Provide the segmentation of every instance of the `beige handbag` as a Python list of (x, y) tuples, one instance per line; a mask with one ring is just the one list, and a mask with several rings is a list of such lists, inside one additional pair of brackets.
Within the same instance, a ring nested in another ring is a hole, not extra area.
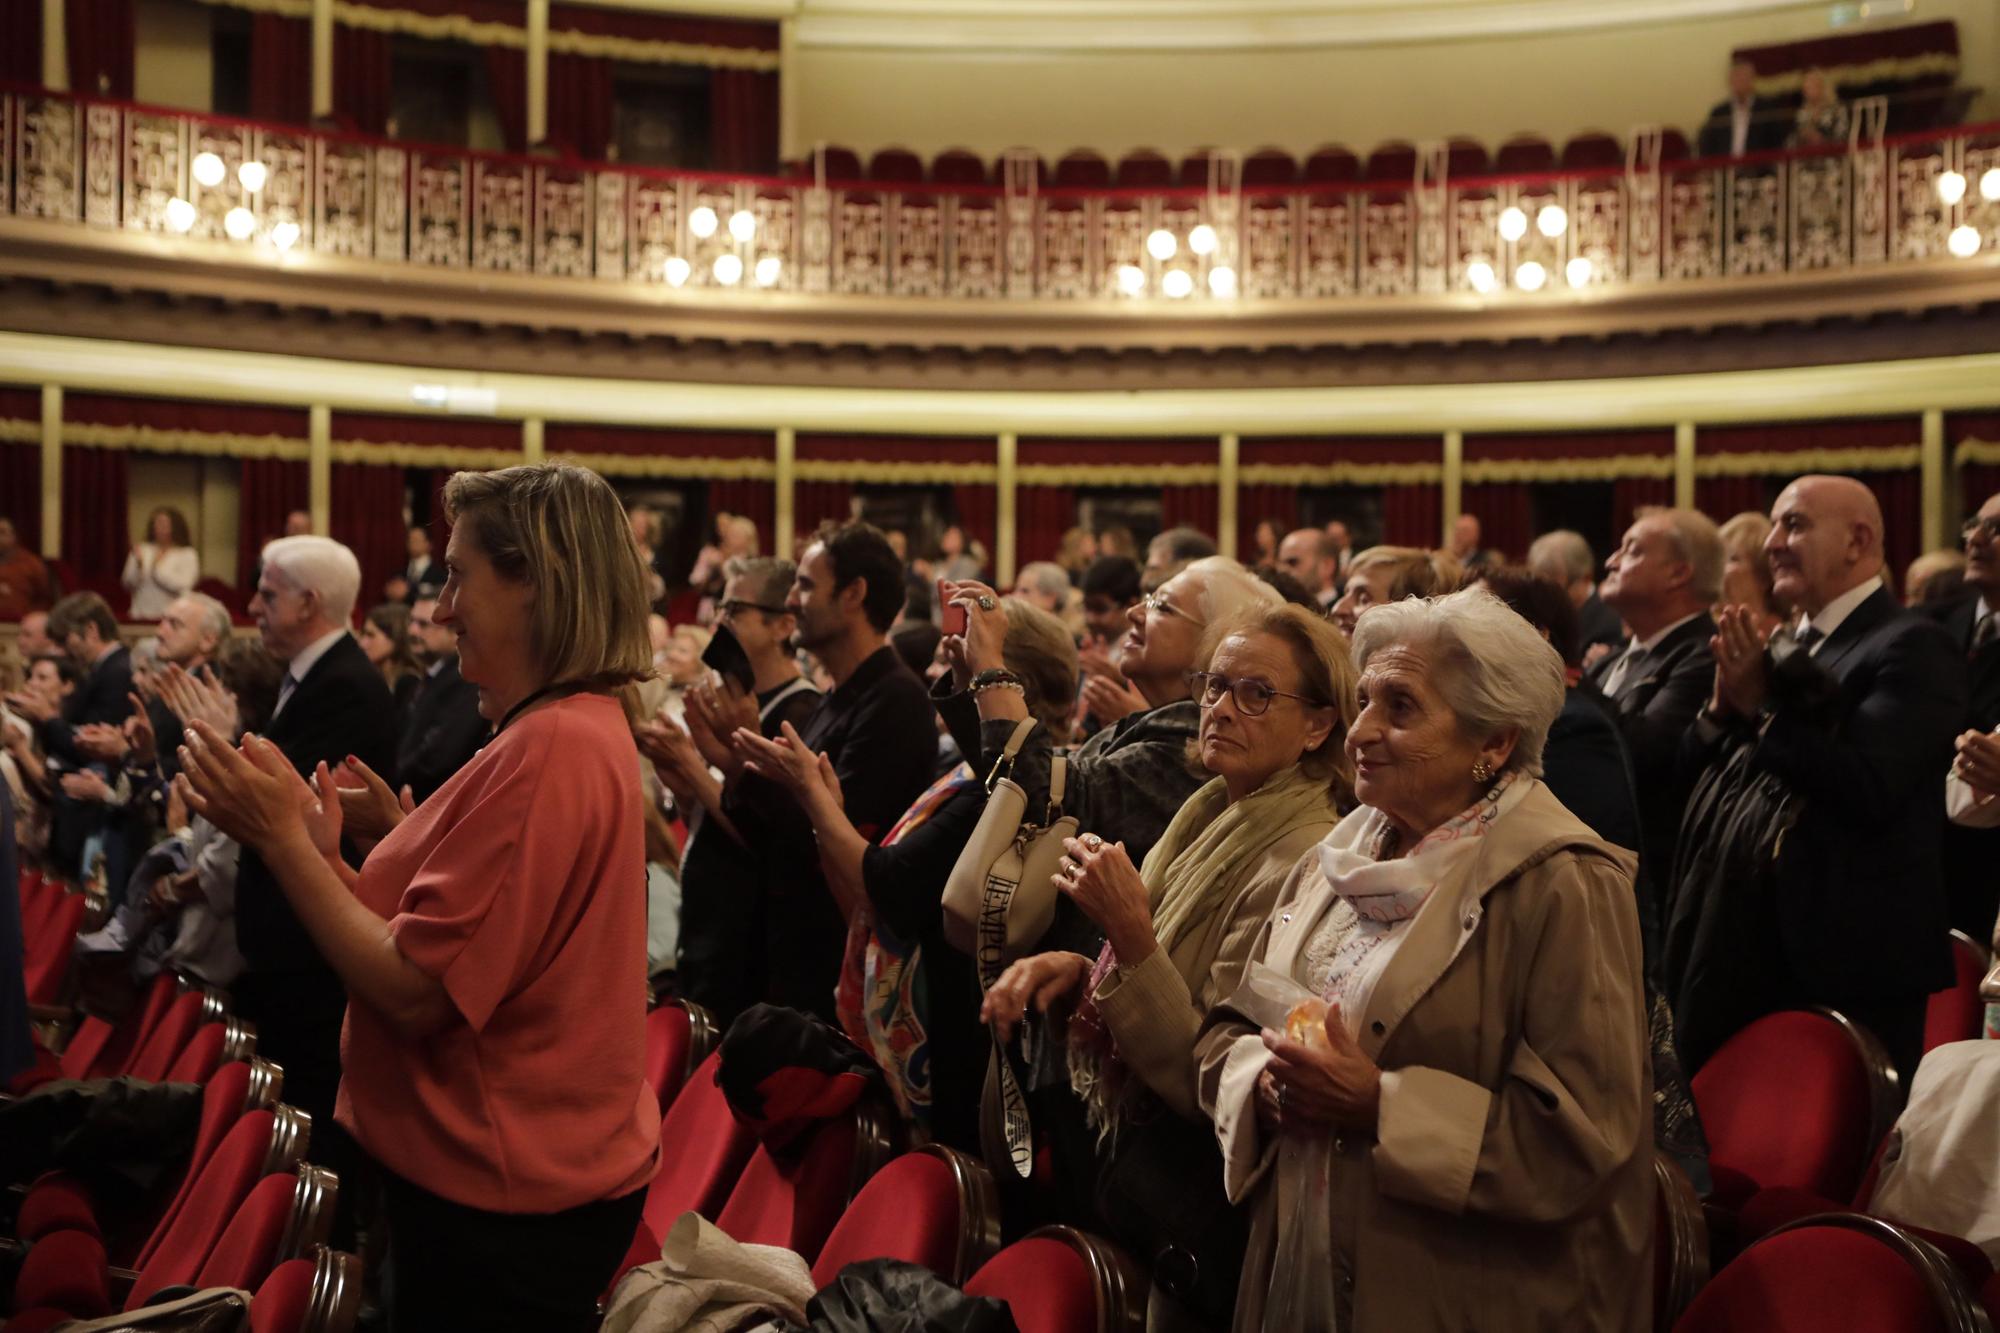
[(948, 878), (943, 897), (943, 930), (948, 943), (975, 958), (983, 990), (990, 987), (1007, 964), (1029, 952), (1052, 925), (1058, 893), (1052, 879), (1064, 852), (1064, 840), (1077, 834), (1077, 819), (1062, 814), (1067, 762), (1059, 753), (1052, 761), (1049, 802), (1042, 825), (1025, 823), (1027, 794), (1011, 777), (1014, 759), (1037, 722), (1029, 718), (1019, 723), (986, 781), (988, 797), (980, 819)]

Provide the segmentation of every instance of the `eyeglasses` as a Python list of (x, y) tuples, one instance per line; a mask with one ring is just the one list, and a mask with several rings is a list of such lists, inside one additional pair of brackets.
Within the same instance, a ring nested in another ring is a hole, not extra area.
[(1166, 617), (1178, 617), (1197, 627), (1204, 627), (1206, 623), (1173, 606), (1165, 600), (1162, 592), (1156, 591), (1141, 600), (1140, 605), (1149, 611), (1154, 612)]
[(1974, 518), (1966, 521), (1961, 530), (1961, 543), (1968, 542), (1976, 538), (1983, 541), (1992, 541), (2000, 538), (2000, 518)]
[(777, 615), (786, 614), (783, 607), (772, 607), (752, 602), (736, 600), (722, 602), (718, 609), (719, 616), (724, 619), (732, 619), (743, 611), (754, 610), (769, 615)]
[(1214, 707), (1226, 693), (1231, 697), (1238, 712), (1246, 716), (1259, 716), (1267, 712), (1274, 697), (1285, 697), (1297, 699), (1308, 708), (1323, 708), (1331, 706), (1303, 695), (1274, 689), (1257, 680), (1249, 678), (1231, 678), (1218, 673), (1197, 671), (1188, 673), (1187, 680), (1191, 694), (1202, 708)]

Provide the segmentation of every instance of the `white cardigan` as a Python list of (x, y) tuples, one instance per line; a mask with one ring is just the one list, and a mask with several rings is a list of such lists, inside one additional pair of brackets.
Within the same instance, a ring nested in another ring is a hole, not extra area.
[(134, 546), (124, 566), (122, 583), (131, 593), (130, 615), (134, 619), (158, 619), (171, 603), (194, 587), (200, 576), (199, 555), (191, 546), (175, 546), (164, 552), (150, 542), (141, 542)]

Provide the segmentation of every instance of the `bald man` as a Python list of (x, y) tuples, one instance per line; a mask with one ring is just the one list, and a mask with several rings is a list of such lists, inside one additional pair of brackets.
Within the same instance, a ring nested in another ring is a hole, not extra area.
[(1667, 944), (1666, 981), (1684, 1062), (1691, 1073), (1732, 1034), (1766, 1012), (1815, 1005), (1832, 1006), (1881, 1038), (1907, 1085), (1921, 1054), (1926, 998), (1952, 980), (1940, 859), (1944, 782), (1967, 692), (1964, 653), (1935, 621), (1902, 608), (1883, 581), (1883, 520), (1872, 491), (1850, 478), (1808, 475), (1784, 489), (1774, 506), (1767, 551), (1778, 600), (1797, 607), (1797, 619), (1761, 644), (1746, 609), (1724, 608), (1711, 647), (1716, 666), (1711, 698), (1689, 732), (1686, 754), (1700, 772), (1681, 831)]

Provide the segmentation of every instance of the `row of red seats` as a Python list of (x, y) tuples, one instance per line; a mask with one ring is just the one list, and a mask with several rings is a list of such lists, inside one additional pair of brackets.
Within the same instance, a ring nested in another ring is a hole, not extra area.
[(1091, 1333), (1143, 1323), (1146, 1283), (1136, 1266), (1112, 1244), (1071, 1227), (1043, 1228), (1001, 1249), (997, 1186), (983, 1164), (936, 1144), (894, 1156), (894, 1116), (866, 1099), (853, 1114), (832, 1119), (811, 1134), (794, 1160), (782, 1161), (760, 1146), (734, 1116), (715, 1078), (721, 1057), (709, 1052), (715, 1029), (698, 1007), (669, 1002), (649, 1014), (649, 1078), (662, 1098), (664, 1163), (647, 1196), (642, 1222), (621, 1271), (658, 1259), (665, 1234), (684, 1212), (698, 1212), (740, 1243), (788, 1247), (809, 1262), (815, 1284), (824, 1288), (850, 1263), (887, 1258), (923, 1265), (973, 1294), (1005, 1301), (1022, 1333)]
[(68, 979), (76, 936), (92, 914), (91, 896), (59, 881), (49, 880), (34, 872), (23, 872), (19, 881), (19, 899), (22, 924), (24, 979), (28, 1002), (36, 1007), (56, 1004)]
[[(1326, 145), (1301, 159), (1282, 149), (1266, 148), (1244, 155), (1241, 184), (1258, 189), (1408, 180), (1414, 176), (1419, 150), (1412, 143), (1398, 141), (1382, 144), (1364, 156), (1340, 145)], [(1457, 137), (1448, 142), (1448, 170), (1451, 177), (1530, 174), (1558, 170), (1613, 169), (1625, 165), (1627, 149), (1617, 137), (1598, 130), (1572, 136), (1561, 148), (1539, 135), (1517, 134), (1491, 150), (1477, 138)], [(1092, 150), (1078, 148), (1052, 163), (1037, 159), (1037, 184), (1053, 188), (1198, 189), (1208, 186), (1212, 150), (1197, 150), (1177, 162), (1153, 150), (1137, 150), (1114, 162)], [(965, 150), (947, 150), (926, 163), (915, 153), (901, 148), (882, 149), (867, 160), (848, 148), (828, 147), (822, 150), (825, 178), (831, 184), (997, 186), (1004, 183), (1004, 167)], [(1690, 143), (1680, 130), (1668, 129), (1663, 133), (1662, 160), (1675, 161), (1690, 157)], [(791, 174), (810, 179), (817, 164), (811, 159), (794, 166)]]
[(227, 1017), (225, 998), (162, 974), (120, 1023), (86, 1018), (49, 1062), (15, 1085), (15, 1093), (51, 1078), (121, 1077), (202, 1085), (202, 1103), (189, 1155), (142, 1204), (118, 1207), (96, 1198), (83, 1180), (62, 1171), (49, 1172), (31, 1183), (20, 1197), (7, 1247), (24, 1252), (11, 1293), (6, 1329), (31, 1333), (73, 1319), (128, 1313), (200, 1288), (229, 1287), (252, 1291), (251, 1326), (260, 1333), (346, 1333), (355, 1319), (360, 1295), (358, 1259), (325, 1246), (340, 1182), (332, 1174), (303, 1162), (312, 1128), (309, 1116), (279, 1102), (283, 1070), (254, 1056), (254, 1029)]

